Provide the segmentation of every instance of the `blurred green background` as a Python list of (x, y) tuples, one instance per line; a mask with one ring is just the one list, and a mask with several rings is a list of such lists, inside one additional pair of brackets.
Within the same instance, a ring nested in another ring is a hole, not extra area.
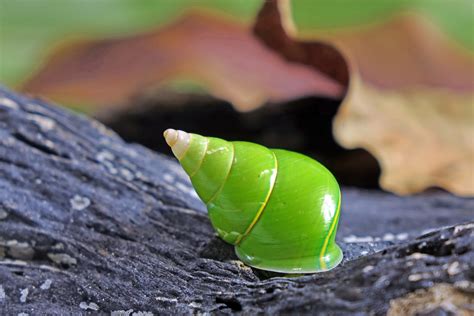
[[(187, 10), (195, 8), (218, 11), (246, 22), (251, 22), (262, 5), (263, 0), (158, 0), (154, 1), (142, 0), (0, 0), (0, 81), (8, 85), (18, 85), (29, 74), (36, 69), (52, 48), (67, 40), (113, 36), (132, 34), (162, 25), (172, 20)], [(473, 0), (361, 0), (357, 1), (347, 0), (300, 0), (292, 2), (294, 22), (303, 33), (309, 30), (329, 30), (381, 21), (400, 11), (418, 11), (431, 19), (451, 37), (472, 51), (474, 47), (474, 37)]]
[(0, 81), (9, 85), (17, 85), (31, 72), (39, 66), (38, 61), (44, 59), (52, 47), (66, 40), (93, 38), (131, 34), (159, 26), (174, 19), (186, 10), (195, 8), (213, 10), (218, 11), (247, 22), (252, 20), (261, 4), (261, 0), (229, 0), (160, 0), (156, 1), (144, 0), (0, 0)]

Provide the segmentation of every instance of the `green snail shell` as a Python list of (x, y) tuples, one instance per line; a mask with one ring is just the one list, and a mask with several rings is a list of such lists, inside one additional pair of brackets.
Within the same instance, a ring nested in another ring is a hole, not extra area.
[(320, 163), (304, 155), (289, 151), (269, 148), (249, 142), (230, 142), (220, 139), (168, 129), (164, 134), (166, 141), (190, 178), (197, 193), (207, 207), (212, 225), (223, 240), (234, 245), (237, 256), (247, 265), (260, 269), (284, 273), (311, 273), (329, 270), (338, 265), (342, 259), (342, 251), (335, 242), (335, 237), (339, 218), (341, 197), (339, 186), (333, 175)]

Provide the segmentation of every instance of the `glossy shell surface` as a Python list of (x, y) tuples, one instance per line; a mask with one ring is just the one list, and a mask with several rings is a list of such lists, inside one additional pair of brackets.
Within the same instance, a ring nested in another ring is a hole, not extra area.
[(337, 182), (331, 173), (320, 163), (304, 155), (289, 151), (277, 149), (270, 149), (257, 144), (245, 142), (230, 142), (220, 139), (190, 134), (189, 146), (179, 161), (189, 176), (196, 191), (208, 208), (210, 220), (220, 237), (227, 242), (235, 245), (236, 255), (246, 264), (261, 269), (285, 273), (311, 273), (329, 270), (338, 265), (342, 259), (342, 252), (335, 242), (336, 233), (340, 210), (340, 191)]

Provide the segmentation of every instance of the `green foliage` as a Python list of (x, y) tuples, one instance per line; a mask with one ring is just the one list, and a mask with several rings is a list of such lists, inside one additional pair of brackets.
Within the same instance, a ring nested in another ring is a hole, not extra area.
[(0, 0), (0, 82), (10, 84), (16, 84), (21, 80), (38, 65), (38, 61), (46, 57), (52, 45), (71, 39), (125, 35), (159, 26), (171, 20), (189, 8), (196, 8), (212, 9), (229, 14), (244, 21), (251, 21), (261, 5), (261, 1), (230, 0), (37, 0)]
[(360, 0), (356, 1), (340, 0), (300, 0), (291, 2), (291, 8), (292, 16), (299, 32), (310, 32), (311, 30), (328, 29), (328, 30), (346, 27), (351, 27), (379, 20), (383, 20), (401, 8), (404, 4), (400, 1), (386, 0)]
[(356, 1), (346, 0), (293, 0), (290, 5), (293, 19), (299, 34), (309, 38), (314, 31), (328, 31), (354, 27), (371, 23), (376, 23), (387, 19), (396, 14), (410, 12), (423, 15), (432, 21), (451, 37), (470, 50), (474, 51), (474, 2), (470, 0), (397, 0), (360, 0)]
[(446, 32), (449, 36), (456, 40), (471, 51), (474, 51), (474, 1), (470, 0), (454, 0), (450, 1), (438, 0), (417, 0), (415, 3), (414, 9), (424, 13)]

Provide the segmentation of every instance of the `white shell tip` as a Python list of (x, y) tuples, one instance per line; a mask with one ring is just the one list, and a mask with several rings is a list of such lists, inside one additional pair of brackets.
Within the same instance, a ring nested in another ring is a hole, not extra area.
[(172, 129), (169, 128), (164, 131), (163, 135), (165, 139), (167, 144), (171, 147), (176, 143), (177, 139), (178, 133), (176, 130)]
[(176, 158), (181, 159), (184, 155), (188, 147), (189, 147), (191, 135), (181, 130), (166, 129), (163, 134), (167, 143), (171, 148)]

